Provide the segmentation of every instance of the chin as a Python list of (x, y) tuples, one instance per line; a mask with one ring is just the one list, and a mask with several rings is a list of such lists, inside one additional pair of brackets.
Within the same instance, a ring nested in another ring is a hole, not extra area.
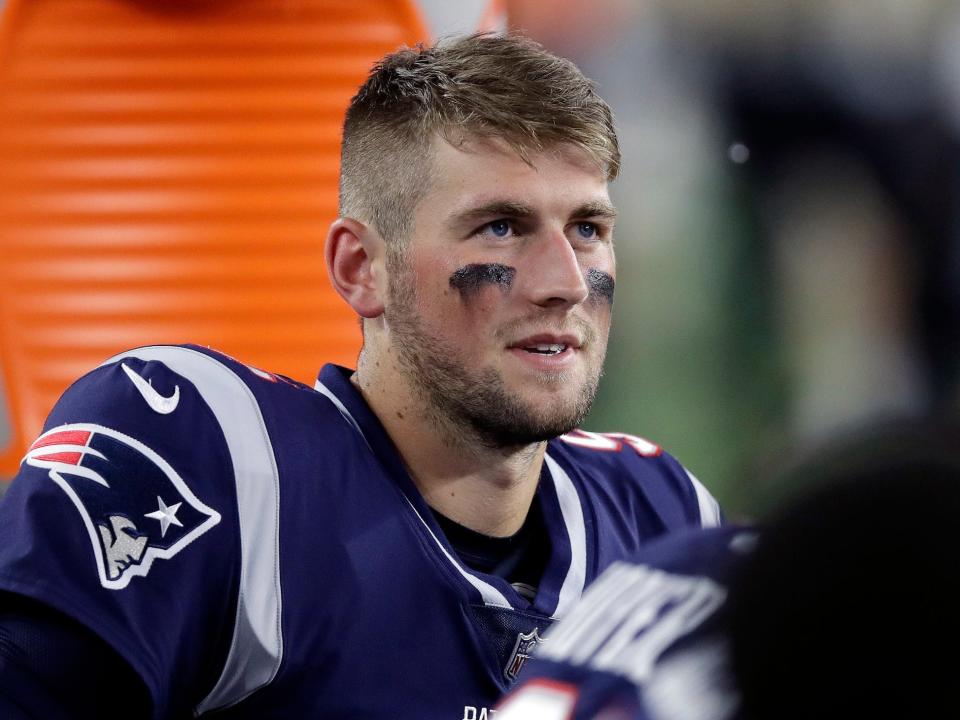
[(474, 430), (488, 447), (505, 448), (518, 447), (551, 440), (580, 426), (592, 406), (592, 393), (586, 392), (586, 388), (578, 388), (577, 392), (558, 401), (556, 396), (536, 399), (515, 397), (515, 402), (488, 407), (471, 415), (469, 421)]
[[(566, 388), (572, 384), (582, 385), (583, 381), (576, 382), (579, 380), (577, 372), (569, 370), (555, 372), (547, 371), (538, 371), (534, 376), (533, 382), (539, 386)], [(530, 383), (526, 382), (520, 387), (524, 388), (528, 387)]]

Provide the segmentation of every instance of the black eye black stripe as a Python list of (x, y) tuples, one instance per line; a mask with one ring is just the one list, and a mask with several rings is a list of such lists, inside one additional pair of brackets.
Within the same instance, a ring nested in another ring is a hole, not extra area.
[(465, 298), (475, 294), (485, 285), (489, 284), (498, 285), (506, 291), (511, 287), (517, 272), (515, 268), (500, 264), (472, 264), (461, 267), (452, 273), (449, 279), (450, 286), (460, 292)]
[(586, 274), (586, 278), (589, 289), (589, 296), (591, 300), (605, 300), (609, 305), (613, 303), (614, 296), (615, 282), (613, 277), (607, 273), (593, 268), (589, 268)]

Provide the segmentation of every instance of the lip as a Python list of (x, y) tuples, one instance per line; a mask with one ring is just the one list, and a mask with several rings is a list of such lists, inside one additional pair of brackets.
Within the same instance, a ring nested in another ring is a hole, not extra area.
[(512, 356), (526, 368), (540, 372), (555, 372), (569, 369), (575, 365), (578, 350), (569, 346), (561, 352), (551, 355), (532, 353), (517, 347), (508, 348), (508, 354)]
[(566, 352), (570, 350), (578, 350), (582, 347), (582, 342), (577, 336), (570, 334), (539, 333), (525, 337), (517, 341), (512, 342), (508, 345), (508, 349), (517, 349), (522, 351), (528, 347), (545, 344), (558, 344), (567, 346)]
[[(568, 369), (575, 363), (577, 355), (582, 347), (582, 341), (575, 335), (565, 334), (539, 333), (527, 336), (508, 345), (507, 352), (528, 368), (540, 372), (559, 371)], [(558, 353), (551, 355), (529, 352), (524, 348), (546, 344), (557, 344), (566, 346), (564, 350)]]

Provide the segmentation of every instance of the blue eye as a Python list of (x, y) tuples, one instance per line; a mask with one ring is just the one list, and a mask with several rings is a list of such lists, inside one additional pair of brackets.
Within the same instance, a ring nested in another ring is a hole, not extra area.
[(507, 237), (511, 230), (511, 225), (509, 221), (505, 220), (497, 220), (488, 224), (488, 227), (491, 234), (499, 238)]
[(598, 229), (595, 224), (587, 222), (581, 222), (577, 224), (577, 232), (581, 238), (591, 240), (596, 239), (598, 235)]

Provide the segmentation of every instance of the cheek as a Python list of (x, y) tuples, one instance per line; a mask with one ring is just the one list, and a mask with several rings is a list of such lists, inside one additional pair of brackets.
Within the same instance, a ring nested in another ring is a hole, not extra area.
[(451, 323), (461, 320), (464, 322), (464, 332), (473, 332), (495, 313), (502, 301), (502, 294), (494, 288), (486, 288), (467, 296), (463, 296), (455, 291), (449, 293), (446, 308), (446, 316)]
[(467, 263), (452, 269), (449, 273), (442, 291), (443, 309), (446, 322), (453, 324), (459, 321), (464, 323), (463, 332), (475, 334), (477, 330), (491, 315), (509, 294), (517, 273), (514, 267), (498, 263)]
[(448, 286), (458, 294), (466, 306), (483, 304), (484, 300), (489, 301), (491, 290), (498, 291), (502, 295), (508, 295), (517, 273), (516, 268), (498, 263), (471, 263), (458, 268), (449, 276)]
[(615, 281), (612, 274), (595, 267), (589, 267), (585, 274), (585, 280), (589, 290), (589, 302), (597, 304), (605, 304), (612, 307), (614, 297)]
[(446, 336), (453, 337), (476, 334), (477, 330), (495, 310), (501, 294), (496, 288), (490, 287), (481, 288), (475, 292), (463, 293), (450, 286), (445, 277), (439, 278), (428, 287), (424, 285), (420, 289), (419, 313)]

